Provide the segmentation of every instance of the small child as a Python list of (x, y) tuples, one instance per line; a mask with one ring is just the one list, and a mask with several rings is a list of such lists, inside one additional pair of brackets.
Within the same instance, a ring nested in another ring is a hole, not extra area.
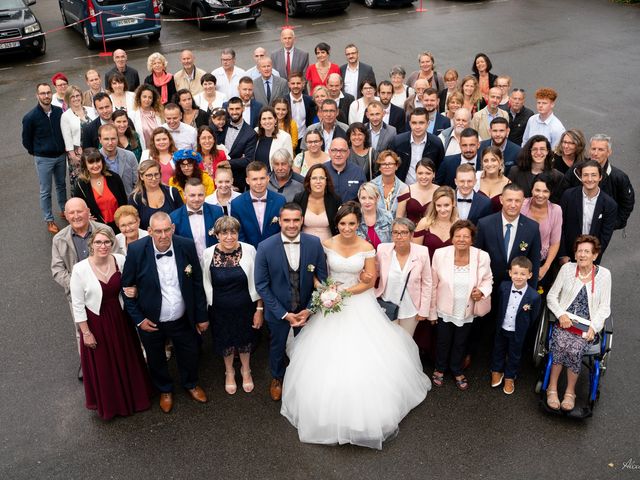
[(217, 108), (212, 111), (210, 118), (211, 122), (214, 126), (214, 133), (218, 133), (223, 131), (228, 119), (226, 110), (223, 108)]
[(503, 393), (509, 395), (515, 392), (515, 379), (519, 370), (523, 346), (530, 325), (535, 322), (539, 312), (541, 303), (540, 294), (526, 283), (532, 276), (532, 262), (526, 257), (520, 256), (513, 259), (510, 265), (509, 274), (511, 281), (503, 281), (499, 288), (499, 308), (497, 314), (497, 325), (491, 371), (491, 386), (496, 387), (500, 386), (504, 377)]

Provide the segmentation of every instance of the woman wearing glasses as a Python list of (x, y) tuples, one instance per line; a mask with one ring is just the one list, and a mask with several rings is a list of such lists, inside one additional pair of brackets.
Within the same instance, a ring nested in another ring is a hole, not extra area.
[(155, 160), (149, 159), (141, 162), (138, 169), (138, 180), (136, 185), (129, 198), (129, 204), (133, 206), (138, 212), (140, 219), (140, 228), (148, 229), (150, 217), (157, 211), (163, 211), (168, 214), (185, 204), (176, 188), (161, 184), (161, 176), (159, 164)]
[(91, 212), (91, 216), (101, 223), (109, 225), (115, 232), (119, 232), (114, 217), (115, 212), (119, 206), (127, 204), (127, 198), (123, 183), (119, 175), (108, 169), (101, 153), (96, 148), (88, 148), (83, 151), (78, 179), (73, 189), (73, 196), (84, 199)]
[(150, 405), (151, 386), (137, 335), (130, 320), (124, 314), (121, 296), (121, 273), (125, 260), (124, 256), (111, 253), (116, 240), (113, 231), (103, 226), (95, 228), (88, 241), (89, 257), (75, 265), (71, 274), (70, 288), (74, 320), (82, 336), (81, 357), (86, 408), (96, 411), (102, 419), (107, 420), (117, 416), (126, 416), (148, 409)]

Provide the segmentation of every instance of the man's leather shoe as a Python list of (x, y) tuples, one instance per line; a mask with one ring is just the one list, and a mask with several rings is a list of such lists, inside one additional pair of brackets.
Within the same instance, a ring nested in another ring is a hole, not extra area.
[(492, 371), (491, 374), (491, 387), (494, 388), (500, 386), (505, 375), (501, 372), (496, 372)]
[(192, 389), (189, 389), (188, 391), (192, 399), (198, 402), (202, 403), (206, 403), (207, 401), (207, 397), (204, 391), (201, 387), (197, 386)]
[(515, 390), (515, 386), (514, 379), (506, 378), (504, 381), (503, 392), (508, 395), (509, 395), (513, 394)]
[(59, 232), (59, 228), (54, 221), (48, 221), (47, 224), (47, 231), (53, 235), (57, 234)]
[(160, 400), (159, 404), (161, 409), (164, 413), (168, 413), (172, 410), (173, 402), (172, 393), (161, 393), (160, 396)]
[(282, 396), (282, 381), (277, 379), (273, 379), (270, 386), (270, 395), (273, 401), (280, 401)]

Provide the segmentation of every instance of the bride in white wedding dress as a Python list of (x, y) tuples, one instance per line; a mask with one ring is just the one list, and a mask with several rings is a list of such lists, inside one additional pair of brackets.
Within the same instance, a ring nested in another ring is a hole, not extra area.
[(342, 287), (354, 295), (344, 300), (343, 311), (325, 316), (321, 312), (313, 315), (294, 341), (289, 352), (290, 360), (284, 379), (281, 413), (297, 428), (300, 440), (307, 443), (330, 444), (352, 444), (381, 450), (383, 442), (398, 433), (398, 424), (408, 412), (423, 401), (431, 387), (430, 379), (423, 373), (417, 346), (405, 330), (390, 322), (378, 304), (372, 290), (374, 280), (365, 283), (360, 280), (360, 274), (363, 270), (375, 279), (375, 252), (370, 244), (355, 235), (360, 221), (360, 209), (353, 201), (340, 207), (336, 219), (340, 234), (323, 242), (326, 254), (330, 277), (342, 283)]

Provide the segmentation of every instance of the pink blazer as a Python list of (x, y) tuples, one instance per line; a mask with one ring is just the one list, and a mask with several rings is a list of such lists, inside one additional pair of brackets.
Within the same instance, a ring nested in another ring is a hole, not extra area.
[[(410, 276), (405, 295), (409, 294), (418, 311), (418, 315), (425, 317), (429, 315), (429, 310), (432, 294), (432, 283), (430, 261), (428, 248), (411, 242), (411, 247), (409, 257), (407, 260), (410, 264), (409, 270)], [(395, 246), (393, 243), (380, 243), (376, 253), (379, 282), (375, 290), (376, 297), (380, 297), (383, 293), (385, 289), (391, 264), (393, 251)]]
[[(432, 296), (429, 320), (438, 319), (437, 310), (450, 315), (453, 311), (453, 295), (454, 261), (455, 246), (447, 246), (436, 250), (432, 260)], [(465, 312), (465, 319), (473, 314), (475, 302), (470, 297), (473, 288), (477, 287), (486, 298), (491, 294), (493, 277), (490, 266), (490, 258), (488, 253), (475, 247), (470, 247), (470, 275), (471, 281), (468, 287), (468, 292), (467, 296), (469, 300)]]

